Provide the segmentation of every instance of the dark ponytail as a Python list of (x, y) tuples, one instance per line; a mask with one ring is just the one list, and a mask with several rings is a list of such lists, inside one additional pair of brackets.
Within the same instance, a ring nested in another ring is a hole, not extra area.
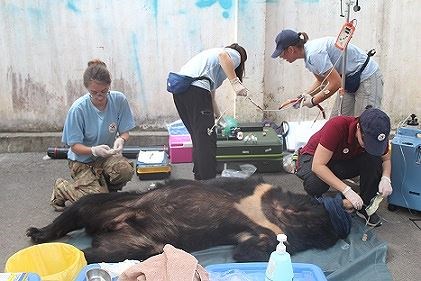
[(309, 38), (307, 34), (304, 32), (300, 32), (296, 33), (298, 34), (298, 40), (296, 44), (294, 46), (301, 48), (303, 48), (305, 43), (307, 42)]
[(236, 76), (242, 81), (244, 75), (245, 69), (245, 62), (247, 59), (247, 55), (246, 51), (243, 47), (236, 43), (234, 43), (226, 47), (226, 48), (230, 48), (236, 50), (240, 55), (240, 62), (239, 66), (235, 69)]

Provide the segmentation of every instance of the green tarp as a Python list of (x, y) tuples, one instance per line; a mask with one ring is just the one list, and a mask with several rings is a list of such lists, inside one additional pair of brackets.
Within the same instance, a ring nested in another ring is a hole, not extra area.
[[(308, 250), (292, 256), (292, 262), (297, 263), (305, 263), (314, 264), (320, 267), (329, 281), (358, 281), (362, 280), (379, 281), (393, 281), (386, 264), (387, 246), (386, 242), (378, 239), (375, 233), (376, 229), (365, 226), (360, 219), (354, 216), (352, 220), (352, 226), (350, 235), (345, 239), (339, 241), (332, 247), (327, 250)], [(233, 246), (220, 246), (192, 253), (198, 260), (202, 266), (221, 263), (236, 262), (231, 258)], [(81, 249), (85, 248), (90, 246), (91, 239), (82, 231), (76, 231), (71, 233), (67, 242)], [(365, 242), (363, 239), (363, 234), (367, 234)]]

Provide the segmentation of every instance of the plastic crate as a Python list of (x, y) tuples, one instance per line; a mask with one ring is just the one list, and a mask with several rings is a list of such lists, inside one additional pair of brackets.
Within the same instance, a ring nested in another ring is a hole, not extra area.
[(41, 277), (38, 274), (34, 273), (0, 273), (0, 280), (15, 281), (19, 281), (23, 280), (28, 281), (41, 281)]
[[(248, 279), (255, 281), (265, 281), (265, 273), (267, 266), (267, 262), (252, 262), (250, 263), (234, 263), (216, 264), (207, 266), (206, 269), (209, 273), (212, 281), (212, 275), (216, 276), (224, 273), (228, 274), (231, 272), (229, 271), (241, 273), (247, 276)], [(293, 267), (294, 275), (294, 281), (327, 281), (325, 276), (321, 269), (317, 266), (312, 264), (300, 263), (292, 263)]]

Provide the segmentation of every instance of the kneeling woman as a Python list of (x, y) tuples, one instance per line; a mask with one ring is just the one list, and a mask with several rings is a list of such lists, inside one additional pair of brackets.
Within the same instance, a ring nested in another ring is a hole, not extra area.
[[(352, 204), (357, 211), (357, 215), (365, 219), (369, 226), (379, 226), (381, 221), (377, 214), (368, 215), (362, 207), (369, 205), (371, 199), (379, 192), (385, 197), (391, 194), (392, 190), (390, 178), (391, 168), (390, 153), (388, 149), (388, 139), (390, 131), (390, 118), (380, 109), (368, 108), (359, 117), (343, 116), (338, 116), (328, 120), (324, 127), (313, 135), (305, 146), (300, 149), (297, 167), (297, 176), (304, 180), (304, 188), (309, 195), (319, 197), (331, 187), (341, 192)], [(360, 176), (360, 194), (356, 193), (341, 180)]]

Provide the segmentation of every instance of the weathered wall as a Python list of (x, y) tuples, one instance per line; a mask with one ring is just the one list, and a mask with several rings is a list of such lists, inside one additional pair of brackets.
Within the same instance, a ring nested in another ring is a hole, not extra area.
[[(421, 57), (417, 50), (421, 42), (415, 34), (414, 29), (421, 24), (421, 1), (413, 0), (394, 1), (390, 0), (380, 0), (366, 1), (358, 1), (362, 9), (358, 12), (354, 12), (351, 5), (350, 19), (357, 19), (357, 26), (352, 42), (367, 51), (375, 47), (377, 52), (374, 58), (379, 64), (384, 77), (385, 88), (383, 102), (383, 109), (388, 112), (395, 126), (412, 112), (421, 115), (421, 97), (417, 84), (420, 74)], [(275, 108), (279, 101), (296, 96), (311, 85), (314, 78), (304, 67), (304, 60), (299, 60), (291, 64), (272, 59), (269, 57), (275, 46), (274, 39), (277, 33), (283, 28), (290, 28), (307, 33), (311, 39), (327, 36), (336, 36), (346, 18), (340, 16), (340, 0), (326, 0), (322, 1), (312, 0), (302, 1), (283, 1), (276, 4), (268, 4), (266, 31), (267, 38), (266, 42), (265, 81), (265, 102), (269, 108)], [(269, 114), (271, 118), (279, 121), (286, 120), (297, 120), (300, 115), (294, 110), (290, 110)], [(309, 120), (313, 119), (318, 114), (318, 109), (303, 109), (302, 117)], [(334, 100), (334, 96), (323, 103), (325, 110), (330, 113)], [(343, 0), (343, 4), (349, 1)]]
[[(100, 58), (108, 64), (113, 76), (113, 89), (122, 91), (127, 95), (136, 117), (136, 121), (142, 129), (157, 129), (178, 118), (171, 96), (165, 89), (167, 71), (179, 69), (185, 61), (198, 52), (207, 48), (226, 45), (237, 41), (246, 47), (249, 57), (246, 67), (245, 85), (249, 88), (252, 99), (270, 109), (276, 108), (279, 103), (287, 98), (295, 96), (309, 86), (312, 80), (311, 74), (306, 71), (302, 60), (289, 64), (270, 58), (274, 45), (274, 38), (281, 29), (287, 27), (307, 32), (311, 39), (327, 35), (336, 36), (345, 19), (340, 16), (340, 0), (298, 0), (294, 1), (278, 0), (218, 0), (173, 1), (169, 0), (112, 0), (108, 1), (80, 0), (56, 1), (2, 0), (0, 6), (0, 131), (60, 131), (68, 108), (75, 99), (84, 93), (81, 77), (88, 61), (93, 58)], [(370, 1), (360, 1), (361, 11), (357, 13), (352, 12), (350, 17), (358, 20), (357, 30), (352, 41), (364, 49), (377, 48), (376, 58), (380, 65), (385, 79), (384, 107), (396, 122), (413, 112), (420, 113), (421, 97), (417, 90), (418, 67), (421, 62), (421, 57), (416, 53), (419, 40), (413, 33), (420, 22), (421, 1), (413, 0), (391, 1), (374, 0)], [(245, 120), (261, 120), (262, 114), (243, 98), (234, 98), (229, 82), (218, 90), (217, 100), (223, 110)], [(277, 121), (298, 119), (297, 111), (267, 112), (264, 117)], [(317, 110), (303, 110), (303, 118), (314, 118)], [(330, 102), (325, 102), (326, 111), (330, 111)]]
[(236, 6), (230, 0), (220, 4), (207, 1), (133, 1), (129, 0), (101, 1), (21, 1), (0, 1), (0, 53), (2, 54), (0, 72), (0, 127), (2, 131), (44, 131), (61, 129), (67, 110), (75, 99), (84, 93), (81, 78), (87, 62), (93, 58), (100, 58), (106, 62), (113, 75), (113, 89), (123, 91), (128, 97), (139, 125), (148, 128), (162, 127), (166, 120), (173, 121), (177, 116), (171, 95), (166, 92), (166, 76), (169, 70), (178, 70), (187, 59), (203, 49), (218, 46), (224, 46), (235, 41), (236, 21)]

